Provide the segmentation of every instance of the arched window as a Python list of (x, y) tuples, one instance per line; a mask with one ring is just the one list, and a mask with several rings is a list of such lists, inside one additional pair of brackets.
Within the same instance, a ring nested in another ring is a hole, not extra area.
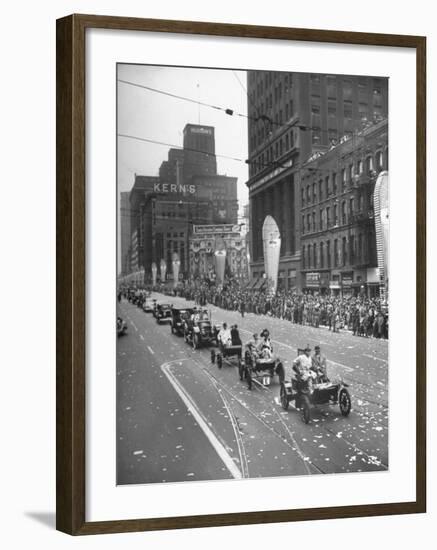
[(324, 268), (324, 243), (322, 242), (320, 242), (320, 267), (323, 268)]
[(346, 237), (343, 237), (342, 240), (342, 264), (343, 266), (347, 265), (347, 241)]
[(378, 151), (376, 154), (375, 158), (376, 162), (376, 168), (378, 171), (382, 170), (383, 166), (383, 156), (382, 151)]
[(314, 267), (317, 267), (317, 248), (315, 242), (313, 245), (313, 263)]
[(326, 243), (326, 249), (327, 267), (330, 268), (331, 266), (331, 244), (329, 240)]
[(344, 226), (347, 222), (346, 215), (346, 201), (342, 201), (341, 212), (341, 222)]

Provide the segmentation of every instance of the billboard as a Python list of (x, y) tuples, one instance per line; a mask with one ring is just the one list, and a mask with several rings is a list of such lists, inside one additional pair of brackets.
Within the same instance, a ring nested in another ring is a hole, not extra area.
[(176, 287), (178, 283), (179, 279), (180, 260), (179, 257), (178, 253), (174, 252), (172, 256), (172, 271), (173, 275), (174, 287)]
[(161, 259), (160, 264), (160, 272), (161, 282), (164, 282), (166, 279), (166, 273), (167, 267), (166, 263), (164, 259)]
[(224, 278), (226, 259), (226, 247), (223, 238), (217, 237), (215, 241), (215, 250), (214, 254), (215, 264), (215, 268), (216, 280), (218, 284), (224, 284)]
[(153, 262), (151, 266), (152, 276), (152, 286), (156, 286), (157, 272), (157, 266), (155, 262)]
[(268, 215), (265, 219), (263, 224), (262, 231), (264, 257), (265, 275), (266, 273), (268, 293), (273, 294), (276, 292), (278, 281), (278, 274), (281, 242), (281, 238), (278, 226), (276, 222), (272, 216)]

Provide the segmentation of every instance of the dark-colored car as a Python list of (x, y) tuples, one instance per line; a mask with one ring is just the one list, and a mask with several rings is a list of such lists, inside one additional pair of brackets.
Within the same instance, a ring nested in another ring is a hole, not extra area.
[(214, 326), (208, 318), (196, 321), (188, 320), (184, 323), (184, 341), (192, 345), (194, 349), (197, 349), (203, 345), (217, 345), (217, 338), (220, 327)]
[(157, 304), (156, 310), (155, 310), (154, 314), (158, 324), (160, 324), (164, 322), (171, 322), (171, 305), (169, 304)]
[(191, 308), (174, 308), (174, 306), (171, 310), (171, 330), (172, 334), (176, 334), (181, 336), (184, 334), (184, 330), (185, 322), (189, 320), (194, 310)]

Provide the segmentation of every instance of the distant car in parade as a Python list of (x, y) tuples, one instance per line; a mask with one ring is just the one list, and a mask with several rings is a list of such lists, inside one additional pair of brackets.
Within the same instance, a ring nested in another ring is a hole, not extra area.
[(158, 324), (160, 324), (164, 322), (171, 322), (171, 310), (172, 306), (170, 304), (164, 303), (166, 304), (157, 304), (154, 314), (156, 320)]
[(143, 303), (142, 308), (145, 313), (153, 313), (155, 308), (156, 301), (152, 301), (148, 299), (146, 299)]
[(127, 325), (125, 321), (122, 318), (118, 316), (117, 319), (117, 335), (118, 337), (123, 335), (126, 334), (127, 330)]
[(175, 334), (183, 337), (184, 331), (185, 322), (190, 319), (194, 312), (192, 308), (179, 308), (172, 307), (171, 312), (171, 330), (172, 334)]

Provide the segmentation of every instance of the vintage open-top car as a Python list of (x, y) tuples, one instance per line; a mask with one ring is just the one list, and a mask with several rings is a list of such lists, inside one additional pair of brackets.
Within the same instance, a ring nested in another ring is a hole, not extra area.
[[(302, 419), (307, 425), (311, 418), (311, 411), (313, 407), (326, 404), (331, 405), (338, 405), (343, 416), (349, 416), (351, 409), (351, 397), (348, 389), (348, 385), (342, 380), (333, 381), (327, 380), (320, 382), (315, 378), (309, 385), (308, 380), (301, 379), (297, 370), (295, 370), (295, 376), (289, 381), (284, 380), (281, 384), (280, 393), (280, 399), (281, 405), (284, 410), (288, 410), (290, 402), (294, 400), (296, 409), (300, 410), (302, 415)], [(298, 356), (305, 351), (298, 348)]]
[(256, 380), (264, 386), (269, 386), (273, 377), (277, 375), (280, 384), (285, 380), (285, 370), (282, 362), (276, 355), (266, 358), (263, 357), (252, 348), (247, 348), (244, 355), (244, 362), (241, 362), (239, 369), (240, 380), (246, 379), (248, 385), (248, 389), (252, 390), (253, 380)]
[(117, 318), (117, 336), (121, 336), (127, 333), (127, 324), (119, 315)]
[(239, 370), (241, 369), (242, 359), (242, 344), (234, 345), (225, 345), (218, 339), (218, 350), (211, 349), (211, 360), (212, 364), (216, 363), (219, 369), (221, 369), (223, 364), (223, 360), (227, 360), (230, 365), (229, 358), (236, 358)]
[(154, 312), (154, 315), (158, 324), (160, 324), (164, 322), (171, 322), (171, 307), (173, 307), (169, 304), (165, 303), (166, 304), (157, 304), (156, 308)]
[(190, 319), (193, 314), (194, 310), (191, 308), (186, 308), (172, 307), (171, 312), (171, 330), (172, 334), (176, 334), (181, 336), (184, 334), (184, 330), (185, 322)]
[(184, 322), (184, 341), (192, 345), (195, 350), (204, 345), (218, 345), (218, 340), (217, 338), (220, 327), (213, 325), (210, 319), (205, 317), (196, 320), (188, 319)]

